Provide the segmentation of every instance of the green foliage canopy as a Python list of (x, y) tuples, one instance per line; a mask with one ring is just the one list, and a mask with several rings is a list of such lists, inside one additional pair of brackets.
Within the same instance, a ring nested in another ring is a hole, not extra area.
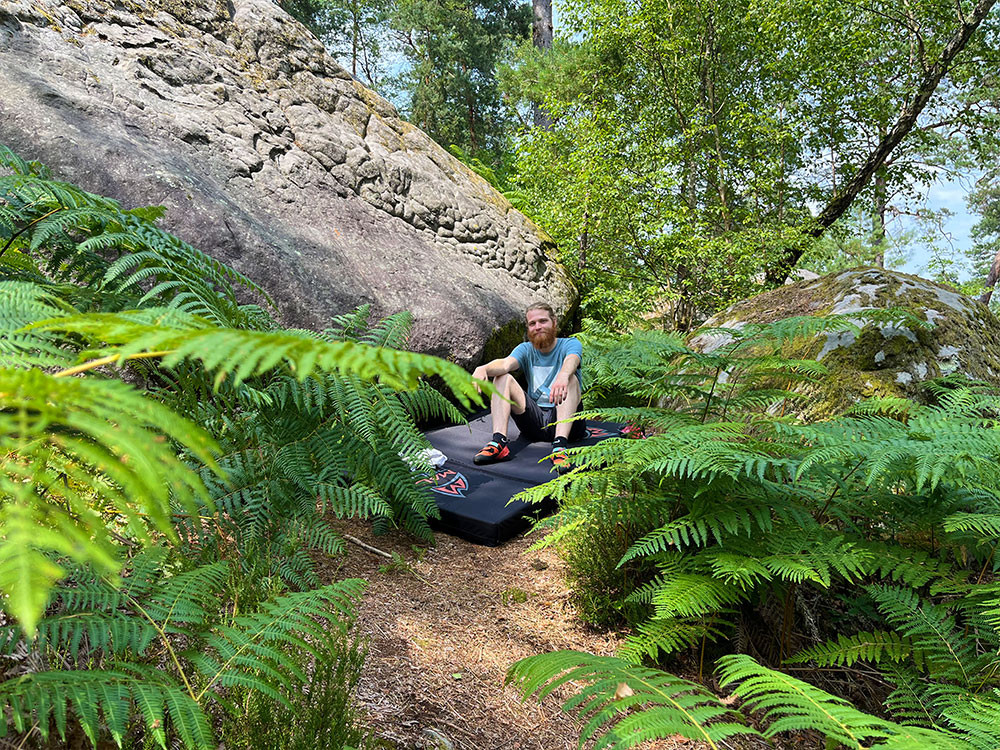
[(409, 119), (445, 147), (455, 145), (471, 153), (500, 149), (503, 144), (507, 124), (496, 78), (496, 69), (514, 43), (529, 37), (531, 8), (518, 0), (397, 0), (391, 23), (392, 27), (402, 40), (402, 48), (411, 66), (400, 81), (409, 99), (407, 109)]
[[(760, 287), (760, 274), (784, 273), (785, 257), (808, 250), (817, 229), (813, 211), (835, 200), (887, 134), (970, 9), (945, 2), (924, 2), (910, 8), (865, 8), (853, 3), (748, 2), (725, 0), (710, 3), (601, 1), (569, 4), (564, 39), (543, 56), (535, 55), (507, 77), (510, 94), (546, 104), (554, 123), (551, 131), (532, 130), (519, 145), (524, 188), (536, 219), (557, 237), (565, 263), (582, 282), (589, 311), (604, 319), (628, 319), (654, 299), (680, 327)], [(891, 203), (904, 212), (938, 168), (967, 169), (992, 130), (995, 117), (984, 58), (995, 41), (995, 19), (990, 17), (961, 54), (903, 144), (893, 150), (856, 201), (880, 228)]]

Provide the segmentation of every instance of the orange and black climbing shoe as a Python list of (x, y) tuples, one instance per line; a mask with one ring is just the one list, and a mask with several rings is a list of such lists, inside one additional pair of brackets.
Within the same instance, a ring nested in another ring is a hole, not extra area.
[(502, 445), (494, 439), (485, 445), (474, 457), (474, 464), (479, 465), (491, 464), (498, 462), (510, 460), (511, 456), (510, 448), (506, 443)]
[(559, 475), (563, 475), (571, 469), (571, 465), (569, 459), (564, 450), (557, 449), (551, 454), (551, 459), (553, 467)]

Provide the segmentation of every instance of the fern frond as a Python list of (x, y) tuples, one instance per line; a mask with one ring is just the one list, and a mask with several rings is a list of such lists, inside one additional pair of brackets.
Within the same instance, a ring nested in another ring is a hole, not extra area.
[[(130, 653), (142, 654), (158, 633), (150, 623), (120, 612), (107, 613), (99, 612), (73, 612), (44, 617), (38, 622), (33, 647), (40, 649), (49, 648), (62, 650), (70, 655), (74, 661), (80, 657), (81, 647), (123, 657)], [(13, 626), (0, 633), (0, 639), (4, 639), (0, 648), (1, 652), (10, 653), (25, 640), (25, 635), (19, 627)]]
[(645, 557), (669, 550), (693, 546), (706, 546), (712, 541), (721, 543), (724, 538), (740, 535), (747, 535), (756, 530), (770, 532), (773, 527), (770, 507), (759, 501), (749, 500), (745, 501), (741, 498), (731, 498), (725, 503), (696, 503), (691, 512), (648, 534), (633, 544), (622, 559), (622, 563), (641, 557)]
[(25, 160), (17, 154), (5, 144), (0, 141), (0, 167), (17, 175), (24, 176), (39, 176), (45, 178), (50, 176), (49, 169), (37, 161), (29, 161)]
[(45, 332), (23, 332), (23, 328), (32, 323), (77, 311), (57, 295), (52, 287), (24, 281), (0, 281), (0, 366), (9, 368), (46, 367), (70, 363), (72, 354), (56, 334)]
[(871, 746), (912, 750), (929, 747), (953, 750), (971, 750), (972, 746), (957, 736), (950, 733), (903, 726), (861, 712), (844, 700), (778, 671), (766, 669), (746, 655), (728, 655), (719, 659), (719, 670), (722, 686), (733, 685), (733, 693), (745, 701), (745, 705), (753, 711), (763, 711), (763, 719), (768, 725), (764, 735), (770, 738), (783, 731), (813, 730), (849, 748), (864, 750)]
[(944, 723), (968, 740), (971, 745), (981, 750), (989, 750), (1000, 747), (1000, 695), (996, 689), (990, 692), (978, 694), (950, 686), (937, 686), (929, 691), (934, 697), (935, 708), (939, 711)]
[(942, 520), (942, 527), (945, 531), (952, 532), (956, 531), (975, 534), (985, 537), (985, 541), (995, 541), (1000, 535), (1000, 513), (980, 513), (960, 512), (949, 515)]
[(636, 664), (651, 660), (656, 660), (684, 649), (693, 647), (706, 640), (716, 641), (725, 634), (720, 628), (711, 626), (706, 618), (689, 619), (685, 618), (658, 618), (644, 621), (637, 626), (634, 632), (629, 635), (618, 652), (619, 656), (627, 662)]
[(657, 576), (654, 580), (643, 585), (629, 595), (628, 600), (633, 601), (649, 602), (655, 607), (655, 619), (665, 619), (677, 617), (695, 617), (717, 612), (739, 603), (745, 596), (743, 590), (707, 575), (689, 572), (673, 571)]
[(400, 390), (416, 388), (422, 375), (438, 375), (465, 406), (470, 406), (480, 398), (468, 373), (454, 365), (432, 356), (373, 347), (348, 341), (327, 343), (313, 336), (288, 331), (266, 332), (219, 328), (200, 318), (150, 310), (142, 312), (78, 315), (50, 321), (38, 328), (82, 335), (94, 341), (107, 342), (103, 353), (121, 362), (142, 355), (159, 353), (165, 366), (170, 367), (185, 359), (199, 360), (205, 368), (215, 373), (217, 383), (226, 378), (237, 385), (249, 377), (264, 373), (284, 364), (302, 381), (316, 371), (334, 371), (368, 380), (379, 378), (383, 383)]
[(920, 601), (918, 594), (914, 590), (870, 585), (866, 589), (888, 620), (905, 636), (910, 639), (913, 648), (924, 652), (927, 667), (932, 675), (955, 681), (962, 685), (968, 685), (978, 671), (978, 658), (975, 642), (965, 638), (957, 627), (955, 618), (944, 605), (936, 605)]
[(863, 546), (869, 553), (872, 564), (870, 572), (890, 581), (902, 583), (914, 588), (919, 588), (934, 580), (950, 578), (954, 572), (952, 566), (923, 550), (878, 542), (860, 542), (858, 546)]
[(933, 700), (927, 693), (927, 686), (920, 671), (922, 666), (913, 667), (901, 662), (883, 662), (879, 667), (886, 679), (895, 689), (886, 697), (884, 704), (890, 715), (896, 721), (907, 725), (934, 728), (937, 724), (936, 718), (937, 712), (933, 705)]
[(127, 730), (133, 704), (137, 706), (145, 721), (147, 730), (161, 748), (167, 748), (164, 726), (168, 716), (172, 727), (187, 748), (194, 750), (208, 750), (215, 747), (207, 717), (195, 699), (162, 671), (131, 666), (129, 670), (104, 670), (36, 672), (0, 683), (0, 735), (11, 722), (17, 731), (24, 732), (35, 724), (46, 739), (54, 728), (61, 739), (66, 740), (67, 706), (74, 713), (87, 736), (96, 748), (102, 728), (107, 728), (119, 746)]
[(633, 747), (644, 741), (679, 735), (717, 749), (724, 740), (739, 735), (758, 735), (754, 729), (737, 722), (736, 716), (701, 686), (665, 673), (637, 666), (612, 657), (601, 657), (573, 651), (561, 651), (530, 657), (517, 662), (508, 671), (506, 682), (515, 685), (524, 700), (533, 695), (540, 701), (567, 684), (583, 683), (586, 687), (563, 703), (563, 711), (577, 714), (586, 722), (581, 733), (581, 744), (593, 740), (596, 748), (611, 748), (615, 750)]
[(172, 502), (193, 511), (197, 502), (210, 502), (201, 479), (181, 461), (167, 439), (179, 445), (211, 470), (218, 470), (212, 454), (216, 446), (206, 433), (155, 401), (120, 382), (53, 377), (36, 370), (0, 370), (0, 456), (0, 492), (6, 501), (0, 508), (0, 533), (7, 542), (0, 546), (0, 588), (8, 597), (4, 607), (32, 634), (51, 585), (63, 572), (48, 556), (54, 553), (82, 563), (90, 562), (110, 574), (118, 569), (108, 531), (95, 507), (117, 514), (137, 538), (148, 539), (150, 527), (173, 538), (171, 519)]
[(836, 640), (816, 645), (799, 652), (787, 660), (787, 663), (798, 663), (813, 662), (818, 666), (850, 666), (859, 661), (865, 661), (878, 664), (886, 660), (898, 662), (910, 658), (912, 651), (909, 641), (893, 631), (875, 631), (855, 634), (850, 636), (838, 635)]
[(207, 680), (198, 697), (204, 696), (216, 683), (223, 685), (249, 684), (279, 700), (283, 699), (277, 687), (289, 685), (293, 678), (303, 683), (307, 678), (300, 667), (281, 651), (282, 646), (313, 653), (313, 647), (306, 638), (320, 640), (326, 637), (326, 629), (332, 626), (344, 633), (354, 618), (356, 606), (365, 586), (364, 582), (357, 579), (347, 579), (315, 590), (287, 594), (265, 605), (262, 612), (236, 617), (231, 624), (219, 627), (206, 640), (207, 649), (186, 654)]

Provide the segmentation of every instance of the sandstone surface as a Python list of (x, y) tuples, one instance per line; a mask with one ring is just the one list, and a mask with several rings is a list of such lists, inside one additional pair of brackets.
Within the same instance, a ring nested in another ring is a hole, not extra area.
[[(813, 419), (827, 416), (865, 397), (900, 396), (921, 399), (926, 395), (920, 384), (926, 380), (954, 373), (1000, 385), (1000, 322), (986, 306), (941, 284), (911, 275), (875, 268), (859, 268), (790, 284), (745, 300), (716, 315), (705, 325), (737, 329), (748, 323), (767, 323), (798, 315), (850, 314), (870, 310), (897, 308), (908, 311), (928, 327), (867, 324), (858, 335), (851, 331), (828, 333), (789, 344), (783, 354), (790, 358), (813, 358), (822, 362), (831, 372), (803, 389), (812, 397), (806, 400), (802, 416)], [(707, 351), (724, 343), (724, 337), (700, 335), (693, 340), (694, 345)]]
[(250, 277), (273, 295), (282, 323), (321, 329), (332, 315), (370, 301), (380, 316), (406, 308), (415, 314), (412, 347), (468, 365), (506, 348), (522, 334), (521, 312), (532, 300), (547, 299), (564, 312), (574, 303), (575, 292), (561, 268), (551, 260), (552, 241), (481, 178), (397, 115), (396, 110), (341, 69), (310, 33), (270, 0), (0, 0), (0, 139), (21, 155), (47, 163), (60, 177), (131, 205), (166, 205), (165, 228)]

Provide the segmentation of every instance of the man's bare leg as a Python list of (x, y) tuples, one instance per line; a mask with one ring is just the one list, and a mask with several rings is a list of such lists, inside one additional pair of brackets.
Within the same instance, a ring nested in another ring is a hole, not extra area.
[(569, 420), (576, 412), (581, 401), (581, 390), (579, 380), (575, 374), (569, 377), (566, 398), (556, 406), (556, 414), (555, 437), (568, 439), (572, 426), (572, 422), (562, 420)]
[[(507, 436), (509, 419), (512, 412), (519, 415), (525, 412), (526, 406), (525, 393), (516, 379), (509, 374), (504, 374), (493, 379), (493, 383), (497, 391), (491, 398), (492, 431)], [(506, 401), (502, 396), (511, 401)]]

